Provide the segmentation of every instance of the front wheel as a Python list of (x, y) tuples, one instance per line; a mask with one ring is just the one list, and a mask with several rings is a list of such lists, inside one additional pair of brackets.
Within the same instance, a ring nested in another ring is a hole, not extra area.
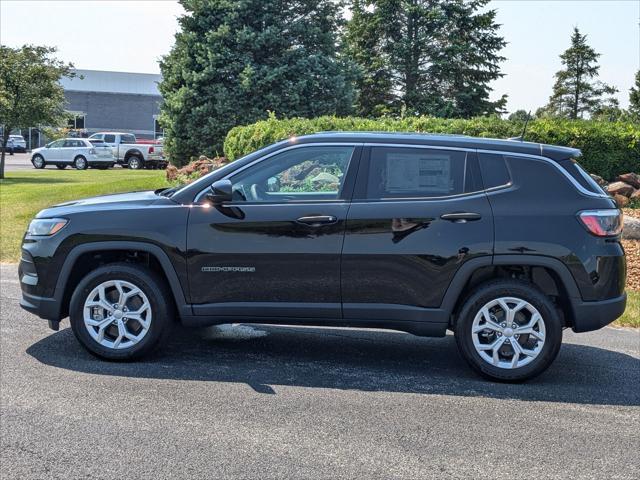
[(35, 169), (43, 169), (46, 165), (44, 158), (40, 155), (34, 155), (32, 159), (32, 163)]
[(482, 285), (471, 294), (463, 304), (455, 326), (455, 337), (461, 354), (473, 369), (482, 375), (498, 381), (515, 382), (530, 379), (538, 375), (548, 368), (557, 355), (561, 346), (563, 325), (559, 311), (550, 299), (532, 283), (516, 280), (497, 280)]
[(168, 336), (172, 323), (173, 309), (170, 301), (171, 295), (162, 279), (154, 272), (140, 265), (117, 263), (98, 268), (82, 279), (73, 294), (70, 305), (70, 318), (72, 330), (79, 341), (90, 353), (107, 360), (131, 360), (143, 357), (158, 347)]

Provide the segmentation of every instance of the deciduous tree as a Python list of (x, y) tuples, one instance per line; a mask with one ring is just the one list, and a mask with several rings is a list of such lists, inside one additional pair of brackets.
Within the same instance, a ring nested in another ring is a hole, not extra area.
[(5, 152), (10, 133), (13, 129), (41, 125), (56, 126), (65, 120), (64, 111), (64, 92), (59, 80), (63, 77), (73, 77), (72, 66), (55, 58), (55, 48), (27, 45), (20, 48), (12, 48), (0, 45), (0, 124), (3, 128), (3, 135), (1, 140), (2, 150), (0, 157), (0, 178), (4, 178), (5, 162)]

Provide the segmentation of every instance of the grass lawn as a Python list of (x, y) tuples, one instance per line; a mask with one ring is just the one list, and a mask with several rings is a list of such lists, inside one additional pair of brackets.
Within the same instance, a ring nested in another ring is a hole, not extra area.
[[(70, 170), (58, 171), (6, 172), (6, 178), (0, 181), (0, 262), (15, 262), (19, 260), (21, 239), (29, 222), (39, 210), (61, 202), (103, 194), (126, 191), (149, 190), (166, 186), (164, 171), (116, 169), (104, 171), (91, 169), (84, 171)], [(640, 327), (640, 291), (628, 291), (629, 297), (626, 313), (615, 324), (621, 326)]]
[(15, 262), (19, 261), (21, 240), (29, 222), (37, 212), (49, 206), (71, 200), (104, 194), (126, 191), (147, 190), (159, 188), (166, 186), (164, 171), (150, 170), (133, 171), (119, 168), (118, 169), (102, 170), (89, 169), (84, 171), (72, 170), (59, 170), (21, 171), (5, 172), (5, 179), (0, 181), (0, 263)]
[(640, 291), (634, 290), (627, 290), (628, 298), (626, 309), (622, 317), (613, 324), (616, 326), (623, 326), (640, 328)]

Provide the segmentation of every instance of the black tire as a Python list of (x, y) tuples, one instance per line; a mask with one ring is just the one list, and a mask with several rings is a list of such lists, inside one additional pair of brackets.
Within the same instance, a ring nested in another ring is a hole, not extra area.
[[(548, 368), (558, 354), (562, 341), (563, 320), (560, 313), (550, 298), (530, 282), (512, 279), (489, 281), (480, 286), (465, 300), (458, 316), (454, 329), (455, 337), (460, 353), (474, 371), (490, 379), (505, 382), (519, 382), (533, 378)], [(513, 297), (524, 300), (536, 308), (542, 317), (546, 331), (544, 343), (541, 350), (535, 358), (529, 363), (520, 367), (510, 369), (494, 366), (480, 356), (473, 343), (472, 327), (475, 316), (488, 302), (501, 297)]]
[(140, 156), (136, 155), (131, 155), (127, 161), (127, 164), (130, 169), (135, 170), (143, 169), (145, 167), (144, 162), (144, 161)]
[(78, 170), (85, 170), (89, 167), (88, 162), (84, 156), (80, 155), (78, 155), (75, 159), (74, 157), (73, 166)]
[(41, 169), (45, 168), (46, 164), (45, 160), (44, 159), (41, 155), (37, 154), (32, 157), (31, 161), (35, 169)]
[(59, 170), (63, 170), (66, 169), (67, 164), (56, 164), (56, 166)]
[[(172, 295), (164, 281), (156, 273), (141, 265), (122, 263), (116, 263), (103, 266), (94, 270), (82, 279), (73, 293), (70, 304), (70, 322), (74, 334), (83, 347), (87, 349), (91, 354), (103, 359), (115, 361), (128, 361), (141, 358), (155, 350), (168, 338), (172, 327), (175, 309), (171, 301)], [(91, 337), (84, 322), (83, 314), (84, 304), (87, 297), (95, 287), (109, 280), (123, 280), (133, 284), (144, 292), (149, 301), (152, 317), (148, 332), (138, 343), (126, 348), (116, 349), (103, 346)]]

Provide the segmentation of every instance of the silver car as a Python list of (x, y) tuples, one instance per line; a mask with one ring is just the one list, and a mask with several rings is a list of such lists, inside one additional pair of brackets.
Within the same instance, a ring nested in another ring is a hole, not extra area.
[(43, 147), (33, 150), (31, 160), (33, 166), (37, 169), (41, 169), (49, 164), (56, 165), (57, 168), (63, 169), (68, 166), (72, 166), (79, 170), (84, 170), (91, 166), (102, 169), (113, 167), (115, 163), (115, 159), (109, 146), (102, 144), (94, 144), (87, 139), (79, 138), (65, 138), (50, 143)]

